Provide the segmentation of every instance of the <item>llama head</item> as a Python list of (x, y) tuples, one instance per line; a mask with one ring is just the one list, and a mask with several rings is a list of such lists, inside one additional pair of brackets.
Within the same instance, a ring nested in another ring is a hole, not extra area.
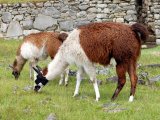
[(12, 70), (12, 74), (15, 78), (17, 80), (19, 78), (20, 74), (20, 70), (18, 68), (17, 60), (15, 59), (13, 63), (13, 65), (9, 65), (9, 66)]
[(37, 92), (39, 92), (43, 86), (44, 86), (48, 83), (48, 79), (47, 81), (46, 77), (44, 77), (40, 68), (41, 67), (35, 66), (37, 67), (33, 67), (34, 71), (38, 74), (37, 75), (35, 82), (34, 90)]
[(21, 56), (16, 56), (16, 58), (11, 66), (10, 64), (9, 66), (12, 70), (12, 75), (16, 78), (14, 79), (18, 79), (23, 68), (23, 67), (25, 64), (27, 60), (25, 59)]

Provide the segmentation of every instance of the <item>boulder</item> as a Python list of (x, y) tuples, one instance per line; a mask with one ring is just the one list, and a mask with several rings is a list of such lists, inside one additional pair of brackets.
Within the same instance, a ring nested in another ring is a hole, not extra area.
[(2, 13), (2, 20), (4, 23), (8, 23), (12, 20), (12, 16), (10, 12), (6, 12)]
[(44, 15), (38, 15), (38, 17), (36, 17), (34, 22), (33, 25), (34, 28), (40, 30), (47, 30), (45, 29), (49, 28), (53, 26), (57, 26), (57, 20), (54, 20), (52, 17)]
[(48, 7), (46, 8), (42, 8), (41, 11), (42, 14), (53, 17), (54, 18), (59, 18), (60, 16), (60, 11), (59, 11), (54, 7)]
[(1, 24), (0, 31), (5, 33), (7, 30), (8, 26), (9, 25), (2, 22)]
[(33, 21), (28, 19), (29, 20), (21, 21), (21, 23), (23, 27), (23, 29), (29, 30), (27, 29), (32, 29), (33, 25)]
[(60, 27), (61, 30), (65, 31), (69, 31), (73, 30), (73, 22), (71, 21), (63, 21), (59, 23)]
[(17, 37), (22, 35), (23, 33), (23, 31), (18, 21), (11, 21), (8, 28), (7, 33), (7, 37)]
[(16, 15), (13, 19), (13, 21), (19, 21), (23, 20), (24, 17), (23, 14), (21, 15)]

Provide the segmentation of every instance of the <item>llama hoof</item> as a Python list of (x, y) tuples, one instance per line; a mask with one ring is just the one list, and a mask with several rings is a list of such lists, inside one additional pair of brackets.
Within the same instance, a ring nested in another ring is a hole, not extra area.
[(66, 83), (65, 85), (67, 88), (68, 84), (68, 83)]
[(73, 97), (78, 97), (79, 96), (78, 92), (77, 94), (74, 94)]

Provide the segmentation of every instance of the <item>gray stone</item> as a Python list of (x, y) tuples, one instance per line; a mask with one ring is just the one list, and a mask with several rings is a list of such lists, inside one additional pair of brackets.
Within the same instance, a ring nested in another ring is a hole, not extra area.
[(34, 4), (31, 2), (29, 2), (28, 5), (30, 8), (35, 8), (36, 7), (35, 4)]
[(63, 21), (59, 23), (60, 27), (61, 30), (65, 31), (69, 31), (73, 30), (73, 21)]
[(22, 89), (25, 91), (29, 91), (33, 90), (34, 87), (29, 85), (27, 86), (26, 86)]
[(136, 14), (136, 11), (134, 10), (128, 10), (127, 13), (129, 15)]
[(12, 16), (10, 12), (6, 12), (2, 13), (2, 20), (4, 23), (8, 23), (12, 20)]
[(159, 45), (160, 45), (160, 39), (156, 39), (156, 44)]
[(28, 19), (29, 20), (21, 21), (21, 23), (23, 27), (23, 29), (28, 30), (28, 29), (32, 29), (33, 25), (33, 21)]
[(20, 3), (15, 3), (14, 5), (13, 3), (13, 8), (17, 8), (21, 7)]
[(113, 77), (108, 78), (107, 77), (106, 82), (110, 82), (117, 83), (118, 79), (118, 77), (117, 76), (113, 76)]
[(47, 118), (46, 120), (57, 120), (56, 116), (54, 115), (56, 114), (51, 113)]
[(92, 21), (93, 19), (93, 22), (96, 17), (96, 14), (92, 13), (93, 14), (87, 14), (88, 21), (89, 20), (91, 20)]
[(39, 2), (41, 3), (37, 2), (36, 5), (36, 6), (41, 8), (42, 6), (43, 8), (43, 2)]
[(77, 17), (79, 18), (80, 17), (86, 17), (87, 16), (86, 11), (81, 11), (77, 13)]
[(89, 24), (91, 22), (89, 21), (81, 21), (81, 20), (77, 22), (76, 27), (83, 25)]
[(97, 11), (97, 9), (95, 8), (90, 8), (86, 11), (93, 13), (96, 13)]
[(57, 25), (57, 20), (56, 20), (49, 16), (43, 15), (39, 15), (39, 16), (35, 18), (35, 20), (33, 24), (34, 28), (38, 29), (39, 30), (46, 30), (48, 28), (52, 27), (53, 25)]
[(110, 9), (108, 8), (104, 8), (104, 13), (110, 13)]
[(51, 2), (49, 1), (48, 1), (44, 3), (44, 7), (48, 7), (52, 6)]
[(28, 4), (26, 3), (21, 3), (21, 7), (28, 7)]
[(133, 21), (133, 19), (132, 15), (127, 15), (123, 18), (128, 21)]
[(83, 10), (87, 10), (89, 7), (89, 5), (81, 5), (80, 4), (79, 9), (83, 11)]
[(124, 23), (124, 18), (118, 18), (117, 17), (116, 22)]
[(107, 6), (107, 4), (97, 4), (97, 8), (106, 8)]
[(2, 22), (1, 25), (0, 31), (5, 33), (7, 30), (8, 26), (9, 25)]
[(23, 33), (22, 29), (18, 21), (13, 21), (11, 22), (10, 22), (7, 32), (7, 37), (14, 37), (21, 36)]
[(12, 15), (18, 15), (20, 13), (17, 11), (12, 11)]
[(16, 15), (13, 19), (13, 21), (19, 21), (23, 20), (24, 17), (23, 14), (21, 15)]
[(63, 7), (62, 6), (61, 11), (63, 13), (67, 13), (65, 12), (69, 11), (69, 9), (67, 5)]
[(99, 19), (104, 18), (106, 18), (106, 14), (97, 14), (97, 18)]
[(56, 18), (59, 18), (60, 16), (60, 11), (59, 11), (54, 7), (49, 7), (45, 8), (42, 8), (41, 11), (42, 14)]

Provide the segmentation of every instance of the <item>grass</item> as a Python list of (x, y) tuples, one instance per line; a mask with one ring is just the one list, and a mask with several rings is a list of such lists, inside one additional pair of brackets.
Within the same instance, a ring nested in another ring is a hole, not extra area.
[(10, 3), (8, 4), (13, 3), (20, 3), (33, 2), (37, 2), (48, 1), (46, 0), (0, 0), (0, 4), (3, 3), (1, 4), (6, 3)]
[[(102, 106), (107, 103), (111, 103), (110, 99), (116, 87), (116, 83), (105, 83), (105, 78), (110, 76), (98, 76), (98, 79), (103, 79), (103, 84), (99, 87), (101, 95), (101, 98), (99, 102), (95, 102), (95, 96), (92, 84), (88, 84), (87, 80), (82, 81), (80, 89), (80, 95), (76, 98), (72, 97), (74, 91), (75, 85), (75, 77), (70, 77), (69, 83), (68, 87), (58, 85), (58, 77), (56, 80), (49, 82), (49, 84), (43, 88), (42, 93), (36, 93), (32, 90), (26, 91), (23, 89), (27, 86), (33, 86), (33, 81), (29, 80), (29, 68), (27, 64), (21, 74), (19, 80), (15, 80), (11, 74), (11, 70), (7, 66), (14, 61), (17, 46), (22, 42), (18, 40), (2, 40), (1, 38), (0, 43), (0, 91), (0, 120), (43, 120), (47, 118), (50, 113), (54, 113), (58, 120), (120, 120), (155, 120), (160, 119), (160, 102), (159, 104), (160, 87), (158, 83), (154, 85), (150, 86), (146, 86), (138, 85), (136, 93), (135, 100), (132, 104), (128, 102), (130, 87), (130, 83), (128, 79), (125, 86), (114, 103), (120, 104), (118, 108), (124, 108), (128, 110), (115, 113), (110, 113), (105, 111)], [(141, 56), (138, 62), (143, 65), (160, 63), (159, 61), (160, 55), (160, 46), (152, 49), (146, 49), (142, 50)], [(160, 68), (144, 68), (144, 70), (149, 72), (149, 76), (151, 77), (159, 74)], [(115, 70), (111, 68), (111, 76), (115, 74)], [(39, 63), (44, 66), (49, 61)], [(112, 108), (111, 107), (107, 109), (114, 109), (118, 107)], [(137, 71), (140, 72), (140, 70)]]

